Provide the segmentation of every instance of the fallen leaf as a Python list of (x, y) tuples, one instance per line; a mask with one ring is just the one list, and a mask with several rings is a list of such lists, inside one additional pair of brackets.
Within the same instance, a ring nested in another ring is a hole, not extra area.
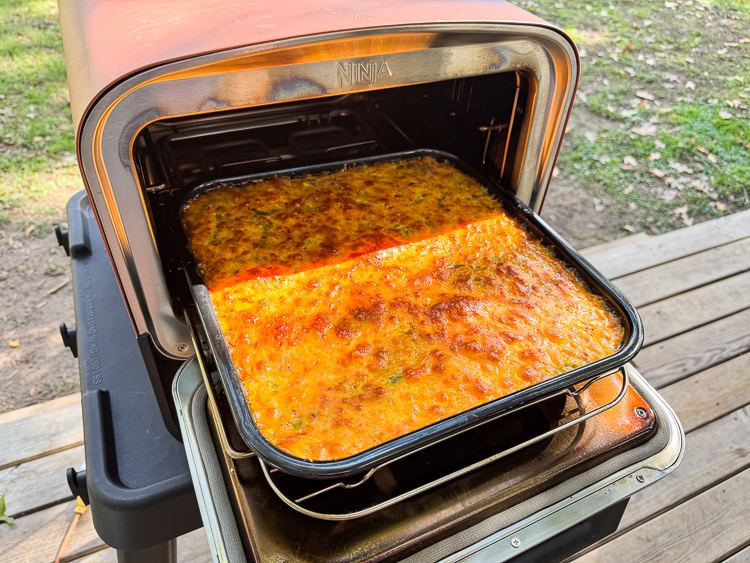
[(688, 208), (687, 206), (688, 205), (673, 209), (673, 213), (680, 216), (681, 219), (686, 226), (692, 226), (693, 222), (693, 219), (687, 216)]
[(662, 149), (666, 148), (666, 145), (660, 141), (658, 140), (657, 139), (654, 143), (657, 148)]
[(606, 164), (610, 162), (611, 160), (611, 158), (607, 155), (603, 155), (599, 156), (594, 159), (598, 161), (602, 164)]
[(623, 163), (627, 165), (633, 166), (637, 166), (638, 164), (637, 160), (634, 157), (630, 156), (625, 156), (623, 160)]
[(741, 102), (739, 99), (736, 99), (732, 100), (727, 100), (726, 102), (730, 107), (735, 108), (739, 108)]
[(654, 136), (657, 131), (657, 125), (648, 123), (650, 124), (645, 124), (638, 126), (632, 128), (631, 131), (639, 135), (644, 136)]
[(694, 82), (690, 81), (689, 81), (685, 84), (685, 88), (688, 89), (695, 90), (696, 86)]
[(709, 153), (707, 156), (707, 159), (711, 162), (715, 164), (717, 161), (715, 155)]
[(750, 42), (750, 38), (746, 37), (745, 37), (741, 39), (740, 38), (739, 43), (746, 43)]
[(553, 170), (552, 175), (553, 178), (557, 178), (559, 175), (559, 169), (556, 165)]
[(648, 158), (648, 161), (653, 161), (661, 159), (662, 155), (658, 152), (653, 152), (655, 153), (651, 153)]
[(705, 148), (701, 146), (698, 146), (697, 149), (698, 151), (703, 153), (707, 155), (709, 154), (709, 151)]
[(37, 310), (40, 309), (46, 305), (48, 301), (46, 300), (44, 300), (37, 304), (35, 307)]
[(16, 340), (9, 341), (9, 346), (12, 348), (16, 348), (20, 346), (20, 339), (16, 339)]
[(636, 96), (642, 99), (653, 101), (655, 100), (655, 97), (651, 94), (645, 91), (636, 91)]
[(727, 205), (721, 202), (717, 201), (715, 202), (714, 202), (717, 209), (717, 210), (722, 211), (726, 211), (727, 207)]
[(733, 117), (731, 113), (722, 111), (719, 111), (718, 113), (721, 118), (727, 120), (725, 119), (730, 119)]
[(693, 170), (689, 167), (681, 163), (677, 162), (673, 162), (669, 161), (669, 167), (681, 173), (692, 174)]
[(628, 224), (627, 224), (623, 226), (624, 230), (626, 230), (631, 233), (633, 233), (635, 232), (635, 228)]
[(634, 189), (633, 185), (629, 185), (623, 190), (623, 194), (626, 195), (630, 194)]
[(31, 224), (26, 230), (25, 228), (25, 234), (28, 235), (35, 230), (35, 225)]
[(36, 390), (35, 386), (32, 386), (29, 391), (29, 396), (33, 397), (35, 395), (36, 391)]
[(662, 178), (665, 176), (665, 172), (659, 169), (649, 169), (650, 173), (657, 177)]
[(671, 189), (662, 189), (657, 191), (657, 196), (661, 199), (668, 203), (674, 201), (680, 194), (679, 190)]

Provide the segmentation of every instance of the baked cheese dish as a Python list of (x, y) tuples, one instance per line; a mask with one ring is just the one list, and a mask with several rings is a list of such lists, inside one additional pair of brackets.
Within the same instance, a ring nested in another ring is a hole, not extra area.
[[(253, 186), (238, 189), (239, 195), (219, 189), (217, 209), (209, 201), (217, 191), (199, 197), (186, 213), (199, 207), (207, 220), (199, 229), (190, 230), (201, 218), (192, 215), (186, 223), (192, 246), (209, 281), (211, 300), (241, 380), (257, 427), (271, 443), (292, 455), (309, 460), (332, 460), (348, 457), (425, 426), (613, 354), (621, 345), (625, 333), (620, 321), (543, 243), (518, 224), (476, 181), (449, 166), (427, 159), (350, 170), (303, 181), (309, 185), (334, 184), (345, 177), (352, 202), (360, 197), (354, 185), (374, 199), (377, 195), (362, 178), (378, 178), (375, 185), (387, 189), (389, 171), (396, 171), (392, 192), (381, 194), (379, 211), (369, 214), (355, 205), (351, 225), (342, 209), (331, 203), (308, 216), (307, 236), (329, 222), (325, 240), (341, 242), (329, 265), (319, 247), (299, 259), (298, 215), (278, 216), (276, 204), (284, 198), (307, 198), (294, 180), (254, 184), (268, 198), (258, 198), (251, 208), (236, 214), (227, 201), (252, 198)], [(287, 241), (280, 234), (268, 251), (268, 261), (245, 258), (258, 249), (246, 242), (250, 231), (265, 237), (254, 225), (260, 210), (277, 231), (288, 221)], [(215, 224), (210, 211), (234, 216), (239, 234), (229, 247), (207, 249), (216, 231), (219, 237), (227, 236), (224, 217)], [(326, 201), (322, 194), (339, 188), (312, 189), (313, 201)], [(381, 220), (387, 236), (377, 240), (369, 236), (377, 231)], [(446, 195), (446, 212), (440, 215), (439, 196)], [(408, 228), (402, 233), (392, 224), (395, 217)], [(284, 187), (285, 194), (271, 195), (273, 186)], [(422, 209), (440, 216), (420, 217)], [(270, 255), (283, 262), (278, 267)], [(412, 165), (416, 172), (404, 173)]]
[(323, 265), (340, 263), (366, 253), (434, 236), (460, 227), (476, 220), (490, 217), (502, 207), (480, 184), (454, 167), (430, 158), (425, 158), (349, 169), (331, 174), (290, 179), (277, 178), (244, 186), (215, 189), (189, 202), (183, 214), (183, 219), (193, 251), (209, 289), (263, 276), (290, 274)]

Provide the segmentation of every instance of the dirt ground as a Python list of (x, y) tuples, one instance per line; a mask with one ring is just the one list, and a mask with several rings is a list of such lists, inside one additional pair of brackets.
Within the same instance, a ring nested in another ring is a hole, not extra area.
[(79, 389), (77, 361), (62, 343), (59, 332), (59, 324), (64, 322), (71, 326), (75, 325), (69, 261), (63, 250), (58, 246), (54, 233), (47, 233), (41, 236), (26, 232), (17, 225), (11, 224), (0, 230), (0, 412), (5, 412), (72, 393)]

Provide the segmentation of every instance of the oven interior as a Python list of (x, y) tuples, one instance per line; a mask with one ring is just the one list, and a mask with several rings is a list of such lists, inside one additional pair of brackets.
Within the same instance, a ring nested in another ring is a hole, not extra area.
[(133, 145), (133, 159), (157, 244), (175, 315), (183, 319), (192, 301), (184, 270), (184, 240), (179, 222), (179, 211), (194, 187), (207, 181), (333, 162), (418, 148), (437, 149), (453, 154), (486, 176), (511, 190), (529, 83), (519, 71), (480, 76), (299, 101), (283, 102), (268, 106), (195, 115), (152, 122), (140, 132)]

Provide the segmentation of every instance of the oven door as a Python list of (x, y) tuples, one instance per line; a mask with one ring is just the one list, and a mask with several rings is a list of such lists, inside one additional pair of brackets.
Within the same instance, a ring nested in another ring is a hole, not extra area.
[[(347, 547), (348, 553), (362, 552), (366, 560), (400, 560), (418, 562), (509, 561), (523, 553), (538, 561), (560, 561), (615, 530), (629, 497), (673, 471), (680, 462), (684, 448), (684, 433), (673, 411), (635, 369), (629, 363), (625, 368), (630, 385), (650, 405), (655, 421), (655, 429), (647, 440), (598, 464), (583, 464), (584, 470), (549, 488), (510, 506), (451, 535), (432, 534), (433, 541), (423, 541), (398, 555), (384, 554), (373, 557), (372, 545), (385, 537), (373, 532), (373, 537)], [(212, 433), (208, 417), (207, 399), (202, 372), (197, 359), (185, 364), (174, 381), (173, 392), (190, 468), (212, 554), (215, 561), (265, 561), (275, 550), (298, 549), (305, 547), (283, 545), (285, 533), (269, 534), (268, 528), (237, 516), (242, 512), (232, 491), (233, 468), (228, 467)], [(264, 502), (262, 507), (256, 506), (256, 515), (264, 512), (268, 520), (286, 521), (273, 513), (289, 509), (278, 502)], [(425, 511), (430, 504), (430, 495), (440, 497), (444, 490), (436, 489), (421, 495), (417, 502)], [(400, 514), (405, 519), (414, 519), (407, 506)], [(325, 543), (336, 541), (332, 535), (314, 540)], [(259, 492), (257, 498), (272, 498), (272, 492)], [(335, 546), (331, 544), (329, 553), (334, 559)], [(311, 536), (317, 523), (311, 518)], [(308, 560), (303, 553), (297, 552), (302, 560)], [(260, 481), (256, 487), (268, 486)]]

